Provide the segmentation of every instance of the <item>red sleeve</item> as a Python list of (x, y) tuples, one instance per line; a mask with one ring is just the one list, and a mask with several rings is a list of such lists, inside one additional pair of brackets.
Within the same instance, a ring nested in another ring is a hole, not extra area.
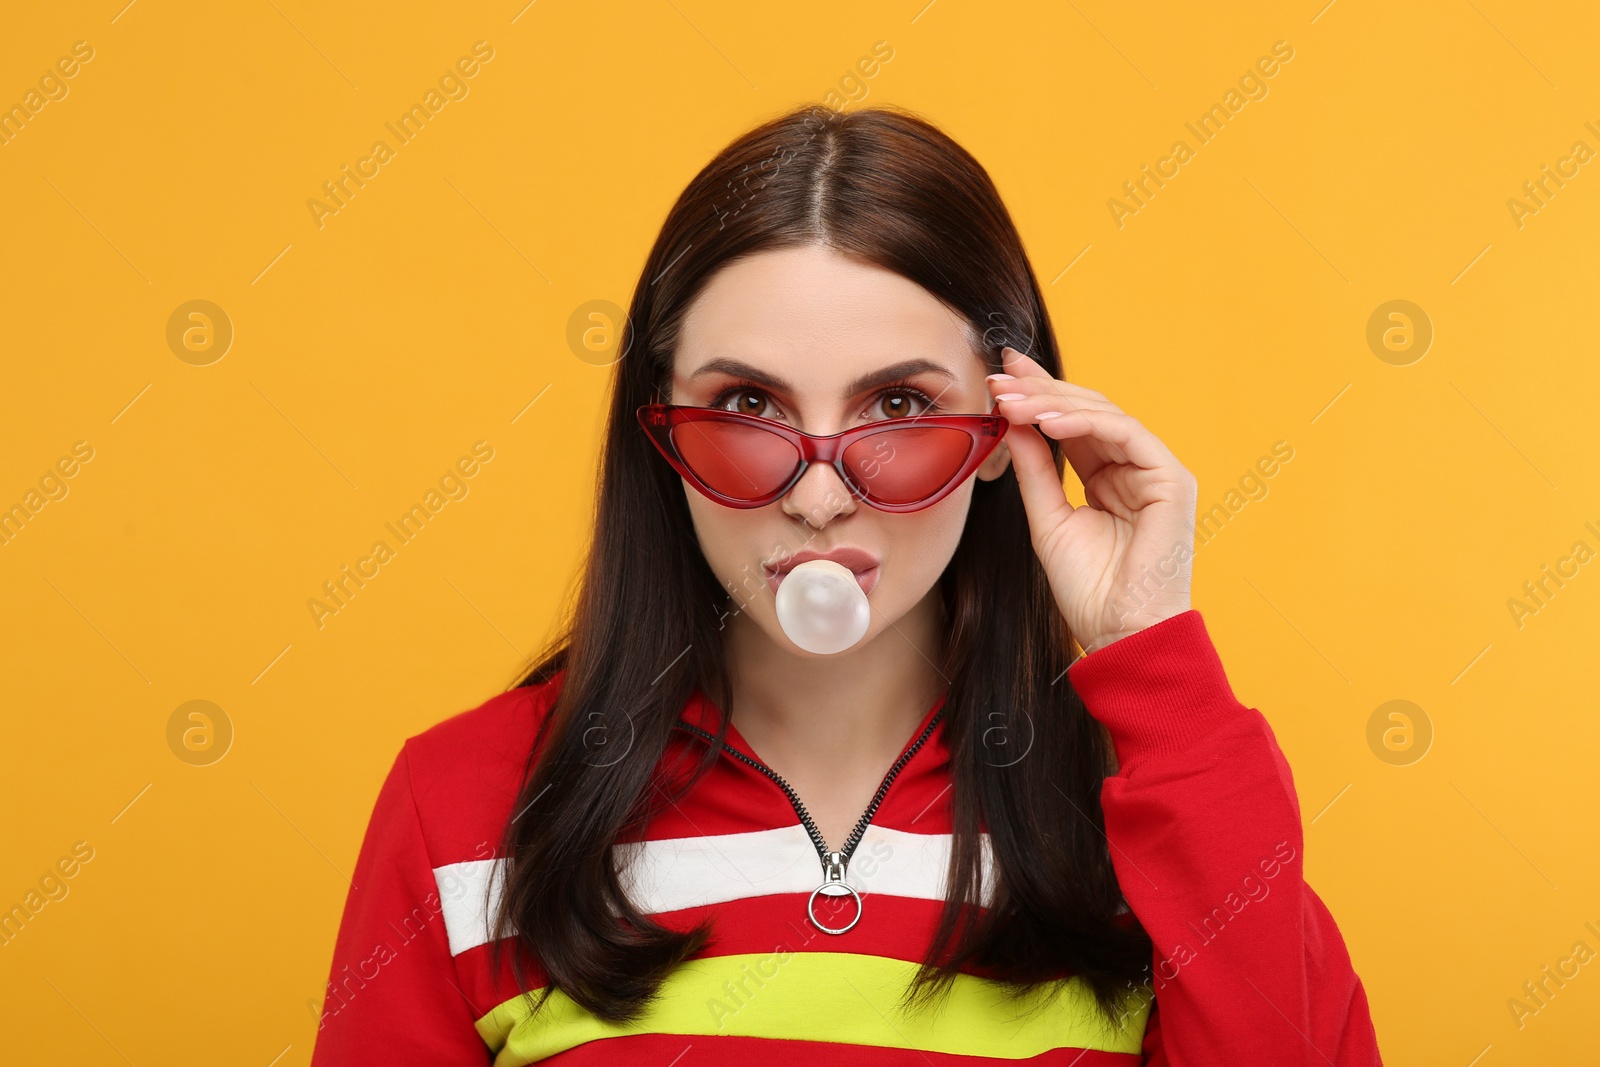
[(488, 1046), (474, 1027), (475, 1017), (457, 982), (435, 879), (412, 789), (407, 743), (401, 750), (379, 792), (358, 857), (336, 940), (328, 986), (310, 1067), (362, 1067), (378, 1063), (389, 1067), (480, 1067), (491, 1062)]
[(1381, 1064), (1366, 996), (1331, 913), (1303, 879), (1301, 817), (1290, 769), (1264, 716), (1236, 700), (1199, 612), (1191, 609), (1078, 658), (1068, 673), (1087, 710), (1108, 729), (1119, 761), (1118, 772), (1104, 781), (1101, 796), (1113, 864), (1126, 902), (1154, 941), (1154, 1001), (1143, 1062), (1166, 1067), (1230, 1063), (1348, 1067)]

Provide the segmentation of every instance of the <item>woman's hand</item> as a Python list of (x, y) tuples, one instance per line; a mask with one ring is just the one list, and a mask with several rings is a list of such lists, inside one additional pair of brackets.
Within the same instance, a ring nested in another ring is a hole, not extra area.
[[(1003, 366), (1011, 378), (988, 379), (998, 410), (1012, 424), (1003, 442), (1009, 448), (1030, 525), (1033, 546), (1043, 564), (1055, 598), (1072, 635), (1086, 654), (1189, 609), (1198, 481), (1154, 434), (1094, 390), (1051, 377), (1039, 363), (1007, 346)], [(1062, 440), (1064, 455), (1084, 486), (1087, 505), (1075, 508), (1067, 500), (1048, 445), (1039, 434)]]

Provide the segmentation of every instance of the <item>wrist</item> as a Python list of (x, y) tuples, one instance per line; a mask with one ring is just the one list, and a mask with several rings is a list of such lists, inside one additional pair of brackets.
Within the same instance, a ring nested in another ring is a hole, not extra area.
[(1200, 613), (1192, 609), (1139, 630), (1110, 639), (1069, 666), (1069, 679), (1089, 713), (1109, 729), (1121, 766), (1148, 755), (1178, 753), (1241, 710)]
[(1168, 608), (1157, 614), (1143, 615), (1136, 620), (1125, 617), (1121, 621), (1126, 624), (1113, 631), (1103, 632), (1092, 636), (1089, 641), (1079, 644), (1084, 656), (1088, 656), (1124, 638), (1141, 632), (1193, 609), (1189, 604)]

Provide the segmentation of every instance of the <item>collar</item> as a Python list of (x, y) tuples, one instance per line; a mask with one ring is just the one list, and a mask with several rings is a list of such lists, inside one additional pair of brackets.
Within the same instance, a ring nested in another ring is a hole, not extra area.
[[(716, 735), (723, 713), (704, 693), (699, 687), (692, 690), (678, 721), (701, 729), (712, 735)], [(923, 715), (915, 730), (902, 746), (901, 755), (913, 744), (944, 705), (948, 691), (941, 693)], [(760, 759), (734, 725), (730, 721), (725, 738), (726, 743), (752, 759)], [(924, 747), (930, 747), (942, 740), (944, 722), (942, 718)]]

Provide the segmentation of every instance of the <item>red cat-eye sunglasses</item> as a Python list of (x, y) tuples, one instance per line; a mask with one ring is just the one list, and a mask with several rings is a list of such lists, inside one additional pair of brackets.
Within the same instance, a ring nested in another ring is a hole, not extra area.
[(745, 509), (762, 507), (786, 495), (813, 461), (832, 465), (852, 494), (874, 508), (889, 512), (911, 512), (926, 508), (942, 499), (969, 477), (1005, 436), (1009, 423), (1002, 415), (966, 413), (909, 416), (872, 422), (827, 436), (812, 435), (778, 421), (717, 408), (653, 404), (636, 409), (641, 426), (672, 467), (706, 497), (725, 506)]

